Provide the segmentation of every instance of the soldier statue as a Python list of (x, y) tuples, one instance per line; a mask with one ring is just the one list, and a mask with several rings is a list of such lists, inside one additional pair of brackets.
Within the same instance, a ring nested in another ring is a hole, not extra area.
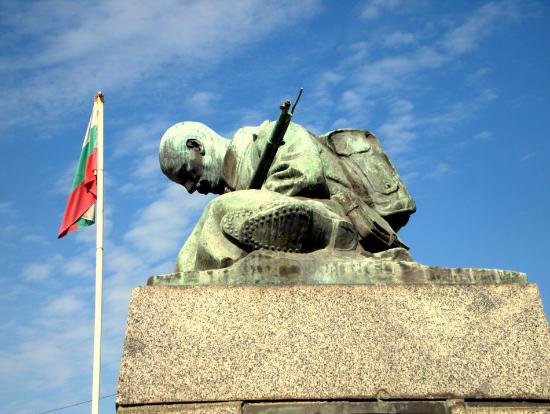
[[(406, 248), (396, 234), (416, 209), (414, 201), (374, 135), (365, 130), (341, 129), (317, 136), (288, 119), (280, 141), (267, 165), (263, 157), (273, 142), (273, 135), (281, 135), (279, 122), (267, 121), (258, 126), (240, 128), (230, 141), (224, 138), (205, 125), (197, 122), (181, 122), (170, 127), (161, 138), (159, 157), (161, 169), (169, 179), (185, 187), (188, 192), (221, 194), (209, 203), (188, 239), (178, 254), (175, 272), (225, 268), (255, 250), (264, 249), (305, 254), (322, 249), (367, 251), (373, 253), (395, 248)], [(257, 172), (263, 168), (264, 174), (258, 179)]]

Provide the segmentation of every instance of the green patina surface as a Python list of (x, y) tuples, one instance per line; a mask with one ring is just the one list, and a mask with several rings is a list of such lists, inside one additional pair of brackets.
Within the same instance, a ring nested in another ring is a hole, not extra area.
[(527, 284), (527, 278), (524, 273), (505, 270), (466, 268), (447, 268), (435, 266), (425, 266), (414, 261), (405, 249), (398, 248), (375, 254), (336, 251), (328, 252), (321, 250), (309, 254), (281, 253), (260, 250), (253, 252), (229, 267), (221, 269), (182, 272), (150, 277), (147, 285), (156, 286), (227, 285), (242, 285), (259, 284), (270, 285), (327, 284), (368, 284), (372, 285), (423, 284), (454, 285), (463, 284)]
[(320, 136), (315, 135), (296, 123), (290, 123), (284, 138), (284, 144), (278, 150), (260, 190), (249, 190), (251, 181), (272, 134), (274, 122), (267, 121), (256, 127), (240, 128), (229, 143), (206, 126), (192, 122), (176, 124), (165, 133), (161, 142), (160, 161), (162, 170), (170, 179), (183, 185), (190, 191), (218, 192), (223, 195), (211, 201), (178, 255), (175, 271), (180, 272), (209, 270), (225, 268), (240, 260), (251, 252), (262, 248), (280, 252), (294, 252), (306, 255), (318, 250), (328, 252), (341, 250), (373, 253), (397, 247), (405, 247), (396, 234), (416, 208), (414, 201), (374, 135), (367, 131), (346, 129), (333, 131)]

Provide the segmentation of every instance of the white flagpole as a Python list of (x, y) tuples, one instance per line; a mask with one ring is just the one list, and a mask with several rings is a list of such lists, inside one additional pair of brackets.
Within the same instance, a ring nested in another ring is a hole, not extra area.
[(100, 378), (101, 348), (102, 303), (102, 284), (103, 262), (103, 235), (104, 189), (104, 143), (103, 116), (104, 96), (100, 90), (94, 99), (94, 108), (97, 112), (97, 119), (98, 123), (97, 132), (97, 168), (96, 172), (97, 178), (96, 222), (96, 267), (95, 300), (94, 337), (93, 358), (93, 374), (92, 397), (92, 414), (99, 414)]

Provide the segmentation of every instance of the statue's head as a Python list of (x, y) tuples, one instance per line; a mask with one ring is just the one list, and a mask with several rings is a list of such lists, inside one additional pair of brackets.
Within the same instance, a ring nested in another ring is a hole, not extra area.
[(221, 176), (221, 172), (223, 161), (228, 145), (228, 141), (202, 123), (186, 121), (174, 125), (167, 130), (162, 137), (159, 152), (159, 158), (161, 169), (169, 179), (184, 186), (190, 194), (196, 190), (203, 194), (213, 193), (222, 194), (224, 185)]

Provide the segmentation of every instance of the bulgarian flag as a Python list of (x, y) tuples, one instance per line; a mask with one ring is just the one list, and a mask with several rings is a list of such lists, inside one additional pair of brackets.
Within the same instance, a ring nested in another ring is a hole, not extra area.
[(60, 238), (75, 230), (95, 223), (97, 218), (96, 235), (96, 272), (95, 295), (94, 335), (92, 373), (92, 414), (99, 414), (101, 349), (103, 257), (104, 169), (104, 158), (103, 154), (104, 144), (104, 96), (100, 90), (95, 97), (93, 109), (86, 132), (76, 172), (58, 236)]
[(94, 100), (94, 106), (85, 135), (80, 157), (72, 185), (72, 189), (68, 199), (58, 236), (60, 238), (77, 229), (95, 224), (95, 205), (97, 198), (97, 174), (96, 176), (98, 153), (98, 109), (97, 100)]

